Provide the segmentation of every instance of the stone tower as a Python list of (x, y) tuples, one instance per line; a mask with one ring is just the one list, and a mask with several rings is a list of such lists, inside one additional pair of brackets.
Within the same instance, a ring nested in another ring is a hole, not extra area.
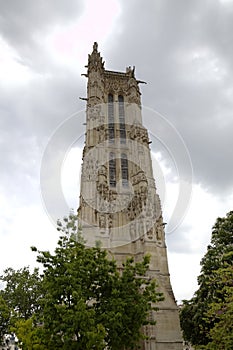
[(145, 326), (144, 332), (150, 337), (142, 345), (142, 350), (182, 350), (182, 342), (179, 323), (178, 310), (171, 287), (168, 268), (164, 230), (164, 226), (159, 198), (157, 194), (153, 173), (149, 144), (148, 131), (142, 126), (141, 103), (139, 85), (140, 81), (135, 79), (134, 68), (128, 67), (125, 72), (118, 72), (106, 70), (96, 42), (94, 43), (93, 52), (88, 56), (87, 74), (83, 74), (88, 78), (87, 91), (87, 99), (85, 146), (83, 150), (83, 158), (81, 182), (80, 205), (78, 211), (79, 220), (87, 245), (93, 246), (97, 240), (115, 257), (120, 268), (127, 257), (133, 256), (136, 261), (140, 261), (144, 255), (149, 253), (151, 257), (150, 267), (148, 275), (156, 278), (160, 291), (164, 294), (165, 300), (159, 303), (159, 311), (149, 316), (157, 321), (155, 325)]

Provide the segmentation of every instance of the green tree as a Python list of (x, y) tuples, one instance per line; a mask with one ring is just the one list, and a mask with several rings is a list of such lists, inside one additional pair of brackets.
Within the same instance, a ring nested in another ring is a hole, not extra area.
[(58, 222), (58, 230), (62, 233), (54, 253), (47, 251), (38, 251), (34, 246), (33, 250), (38, 252), (37, 261), (43, 265), (43, 272), (40, 276), (38, 268), (31, 273), (28, 267), (17, 270), (10, 268), (6, 269), (1, 277), (5, 287), (0, 293), (0, 315), (3, 333), (15, 330), (23, 350), (78, 349), (87, 350), (91, 349), (102, 350), (107, 348), (110, 350), (133, 349), (143, 336), (142, 331), (142, 326), (148, 323), (148, 315), (151, 310), (156, 310), (155, 304), (162, 299), (162, 295), (157, 292), (155, 281), (146, 276), (149, 265), (149, 256), (145, 257), (141, 263), (136, 263), (131, 259), (127, 260), (123, 268), (119, 271), (114, 260), (109, 258), (107, 251), (101, 249), (99, 244), (93, 248), (86, 248), (83, 240), (77, 228), (77, 218), (72, 214), (62, 222)]
[(217, 269), (211, 279), (210, 284), (215, 286), (217, 292), (215, 296), (213, 296), (213, 300), (209, 307), (205, 315), (206, 322), (212, 325), (210, 332), (210, 342), (207, 344), (206, 349), (215, 350), (228, 350), (233, 349), (233, 264), (229, 264), (229, 260), (233, 261), (233, 251), (227, 253), (223, 255), (223, 260), (221, 268)]
[(27, 319), (31, 317), (39, 307), (39, 301), (42, 295), (41, 282), (41, 278), (39, 274), (39, 271), (36, 267), (31, 274), (29, 267), (25, 267), (16, 271), (12, 268), (7, 268), (4, 273), (0, 278), (5, 284), (5, 288), (1, 291), (2, 295), (8, 306), (14, 313), (14, 317), (21, 319)]
[(44, 331), (43, 330), (43, 326), (36, 323), (33, 317), (32, 317), (28, 319), (17, 319), (12, 330), (14, 330), (17, 335), (18, 339), (20, 339), (20, 347), (24, 350), (47, 350), (47, 345), (43, 338)]
[(155, 308), (154, 304), (163, 298), (157, 291), (155, 282), (145, 277), (149, 262), (149, 257), (145, 257), (142, 263), (134, 263), (132, 259), (127, 260), (122, 273), (118, 272), (115, 260), (108, 259), (107, 252), (99, 247), (86, 248), (81, 238), (77, 233), (76, 216), (70, 215), (69, 219), (65, 219), (64, 224), (59, 223), (59, 228), (63, 233), (59, 240), (54, 255), (47, 251), (39, 251), (37, 260), (44, 265), (43, 279), (44, 297), (42, 301), (41, 316), (40, 321), (43, 325), (44, 337), (47, 341), (47, 349), (94, 349), (101, 350), (106, 348), (114, 350), (125, 349), (133, 349), (135, 345), (143, 336), (141, 330), (142, 325), (148, 323), (147, 318), (149, 311)]
[(199, 287), (194, 296), (190, 301), (184, 301), (184, 305), (181, 311), (180, 318), (185, 340), (189, 341), (194, 345), (202, 349), (220, 349), (229, 350), (233, 348), (232, 335), (232, 306), (233, 290), (232, 286), (233, 282), (232, 274), (233, 250), (233, 210), (223, 218), (218, 218), (213, 228), (211, 242), (207, 249), (207, 252), (201, 262), (202, 269), (198, 281)]
[(1, 292), (0, 297), (0, 339), (2, 339), (3, 335), (7, 333), (8, 333), (9, 326), (10, 320), (11, 312), (10, 308), (9, 308), (7, 303), (1, 294), (2, 294)]

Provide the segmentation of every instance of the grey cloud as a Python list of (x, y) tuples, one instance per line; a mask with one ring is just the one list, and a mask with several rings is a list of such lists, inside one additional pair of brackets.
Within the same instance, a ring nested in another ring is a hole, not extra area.
[(0, 17), (0, 34), (20, 55), (19, 59), (20, 63), (29, 66), (38, 71), (45, 70), (50, 60), (44, 46), (44, 39), (51, 30), (57, 26), (67, 23), (69, 23), (73, 20), (77, 20), (82, 13), (84, 2), (80, 1), (72, 0), (68, 2), (64, 0), (50, 1), (43, 0), (39, 1), (22, 0), (18, 1), (10, 0), (8, 1), (0, 0), (0, 6), (1, 10)]
[(85, 95), (85, 85), (79, 75), (79, 66), (67, 69), (54, 63), (43, 45), (43, 36), (47, 35), (57, 25), (67, 24), (79, 17), (83, 9), (83, 2), (74, 0), (68, 2), (61, 0), (54, 2), (41, 1), (33, 2), (26, 0), (5, 2), (0, 0), (1, 11), (0, 20), (0, 32), (5, 41), (18, 52), (18, 62), (32, 69), (32, 77), (26, 84), (6, 87), (3, 81), (0, 85), (0, 109), (1, 117), (0, 121), (1, 165), (1, 191), (11, 201), (20, 206), (38, 201), (39, 177), (41, 160), (46, 145), (55, 129), (72, 114), (85, 107), (77, 97)]
[(81, 14), (83, 9), (83, 1), (72, 0), (68, 2), (64, 0), (56, 0), (56, 2), (43, 0), (35, 2), (34, 1), (26, 0), (17, 1), (11, 0), (8, 1), (0, 0), (1, 13), (0, 20), (0, 29), (7, 40), (15, 45), (24, 45), (31, 44), (38, 32), (46, 33), (47, 30), (56, 24), (61, 24), (64, 22), (69, 22), (73, 19)]
[[(9, 200), (15, 198), (23, 203), (32, 203), (38, 195), (40, 167), (41, 161), (45, 147), (49, 141), (57, 127), (74, 113), (84, 109), (83, 103), (77, 98), (84, 93), (82, 91), (86, 85), (81, 86), (80, 78), (74, 74), (61, 72), (55, 77), (44, 79), (33, 79), (28, 85), (16, 87), (9, 91), (0, 86), (0, 92), (1, 96), (0, 107), (1, 116), (0, 123), (0, 146), (1, 168), (0, 178), (2, 189), (2, 193), (6, 193)], [(82, 126), (83, 120), (79, 120)]]
[(22, 86), (16, 87), (9, 92), (2, 87), (0, 87), (1, 95), (1, 102), (0, 106), (3, 117), (1, 121), (3, 128), (11, 130), (11, 127), (16, 128), (21, 127), (22, 131), (26, 136), (33, 135), (39, 137), (48, 137), (61, 122), (67, 118), (73, 113), (80, 109), (84, 108), (83, 104), (79, 101), (79, 96), (84, 94), (85, 86), (82, 86), (82, 82), (79, 76), (73, 72), (64, 74), (60, 71), (56, 76), (39, 78), (34, 78), (27, 84)]
[(194, 254), (197, 252), (193, 248), (191, 242), (192, 244), (192, 239), (193, 239), (191, 230), (191, 226), (186, 225), (182, 225), (182, 229), (181, 227), (173, 233), (169, 235), (166, 236), (167, 245), (168, 245), (170, 253), (171, 252), (173, 252), (183, 254)]

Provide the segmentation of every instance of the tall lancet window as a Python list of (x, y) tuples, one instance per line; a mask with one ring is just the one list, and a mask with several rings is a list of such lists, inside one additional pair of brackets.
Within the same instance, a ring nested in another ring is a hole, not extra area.
[(127, 155), (125, 154), (121, 154), (121, 169), (122, 183), (123, 187), (127, 187), (128, 185), (128, 162)]
[(125, 118), (124, 101), (124, 97), (121, 95), (119, 95), (118, 98), (119, 113), (119, 117), (120, 135), (120, 141), (121, 143), (125, 143), (126, 141), (126, 137), (125, 122)]
[(115, 155), (112, 151), (109, 156), (109, 183), (111, 187), (116, 187), (116, 160)]
[(114, 109), (113, 96), (114, 95), (110, 94), (108, 96), (108, 135), (109, 141), (110, 143), (114, 143), (115, 136), (114, 119)]

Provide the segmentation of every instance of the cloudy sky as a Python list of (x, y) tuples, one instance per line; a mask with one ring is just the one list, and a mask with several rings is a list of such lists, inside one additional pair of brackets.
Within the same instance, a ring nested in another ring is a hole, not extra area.
[[(168, 224), (177, 202), (180, 183), (186, 181), (192, 184), (192, 196), (189, 204), (187, 198), (183, 210), (184, 218), (177, 228), (168, 233), (167, 240), (169, 264), (173, 290), (178, 301), (192, 296), (197, 287), (196, 279), (200, 269), (199, 263), (210, 240), (212, 226), (218, 216), (223, 216), (232, 209), (233, 193), (232, 139), (233, 123), (233, 0), (179, 0), (175, 1), (161, 0), (100, 0), (12, 1), (0, 0), (0, 142), (1, 146), (0, 199), (0, 273), (7, 267), (19, 268), (28, 265), (34, 266), (36, 257), (30, 250), (30, 246), (35, 245), (40, 249), (54, 249), (58, 237), (46, 201), (46, 193), (40, 178), (47, 150), (57, 132), (61, 131), (58, 153), (65, 144), (66, 155), (59, 176), (49, 169), (47, 180), (50, 184), (51, 192), (56, 198), (57, 178), (61, 181), (63, 193), (68, 208), (78, 206), (81, 151), (77, 146), (82, 146), (85, 103), (78, 98), (86, 96), (86, 79), (80, 75), (86, 72), (87, 56), (92, 50), (93, 41), (97, 41), (107, 69), (124, 71), (126, 66), (135, 65), (137, 79), (146, 81), (148, 85), (141, 85), (143, 106), (165, 119), (172, 128), (174, 137), (182, 139), (184, 147), (166, 152), (166, 145), (170, 142), (166, 128), (160, 133), (156, 117), (144, 121), (150, 131), (155, 175), (163, 172), (164, 183), (161, 190), (160, 179), (156, 180), (160, 191), (166, 190), (163, 206), (165, 220)], [(190, 169), (190, 162), (186, 164), (179, 156), (185, 148), (189, 153), (194, 176), (187, 179), (186, 167)], [(74, 127), (71, 122), (74, 114), (78, 116)], [(155, 170), (158, 163), (161, 171)], [(177, 167), (180, 172), (177, 177)]]

